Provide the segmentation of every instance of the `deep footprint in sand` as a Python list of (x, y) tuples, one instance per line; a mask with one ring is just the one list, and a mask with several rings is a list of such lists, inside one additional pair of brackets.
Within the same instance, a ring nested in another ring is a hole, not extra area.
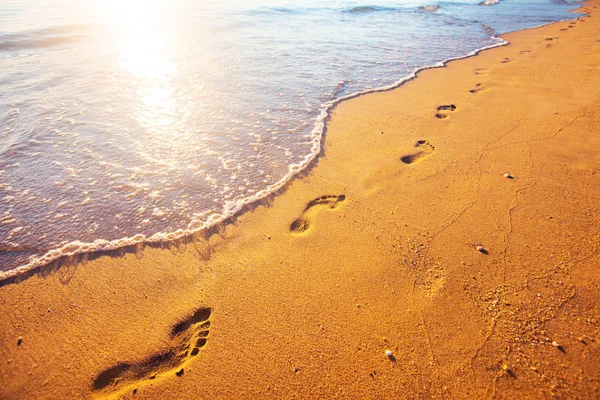
[(196, 310), (192, 315), (173, 326), (170, 336), (172, 345), (169, 350), (154, 354), (143, 360), (130, 362), (121, 362), (101, 372), (93, 382), (92, 387), (94, 391), (99, 391), (108, 393), (131, 386), (137, 385), (144, 381), (153, 380), (160, 376), (171, 374), (181, 377), (184, 372), (184, 366), (206, 345), (209, 335), (211, 308), (202, 307)]
[(505, 59), (501, 60), (501, 63), (508, 63), (512, 61), (510, 58), (503, 58)]
[(454, 104), (450, 104), (448, 105), (442, 105), (438, 107), (437, 108), (438, 113), (435, 114), (436, 118), (440, 119), (444, 119), (448, 117), (447, 111), (452, 112), (456, 110), (457, 108)]
[(420, 140), (416, 142), (415, 147), (419, 151), (401, 157), (401, 161), (405, 164), (412, 164), (423, 159), (424, 158), (430, 155), (435, 151), (435, 147), (425, 140)]
[(475, 94), (478, 93), (488, 90), (489, 88), (488, 86), (481, 84), (476, 84), (475, 87), (475, 89), (471, 89), (470, 92), (471, 93)]
[(290, 231), (297, 234), (305, 232), (309, 230), (312, 224), (312, 219), (319, 210), (323, 208), (333, 209), (338, 207), (345, 199), (345, 195), (324, 195), (309, 202), (302, 213), (300, 217), (293, 221), (290, 226)]

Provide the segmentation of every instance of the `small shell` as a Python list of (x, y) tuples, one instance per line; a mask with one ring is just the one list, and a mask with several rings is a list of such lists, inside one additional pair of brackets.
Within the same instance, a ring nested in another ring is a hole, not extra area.
[(506, 178), (510, 178), (512, 176), (508, 173), (505, 173), (502, 175)]
[(483, 246), (479, 245), (476, 247), (476, 249), (477, 251), (482, 252), (485, 250)]
[(560, 344), (555, 341), (551, 341), (553, 342), (551, 343), (553, 346), (558, 348), (559, 346), (560, 348)]

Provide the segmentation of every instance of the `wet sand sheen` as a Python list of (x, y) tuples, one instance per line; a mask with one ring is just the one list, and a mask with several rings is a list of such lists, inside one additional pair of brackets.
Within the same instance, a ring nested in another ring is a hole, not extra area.
[(139, 398), (345, 398), (450, 397), (455, 398), (588, 397), (600, 390), (598, 276), (595, 270), (598, 260), (600, 141), (598, 134), (600, 87), (597, 0), (582, 8), (592, 17), (504, 36), (512, 45), (487, 51), (473, 58), (452, 62), (446, 68), (427, 71), (397, 90), (363, 96), (338, 105), (329, 123), (322, 156), (308, 175), (291, 183), (283, 194), (245, 214), (207, 239), (199, 237), (170, 249), (147, 248), (136, 254), (106, 255), (81, 265), (67, 265), (0, 287), (1, 340), (0, 398), (135, 396)]

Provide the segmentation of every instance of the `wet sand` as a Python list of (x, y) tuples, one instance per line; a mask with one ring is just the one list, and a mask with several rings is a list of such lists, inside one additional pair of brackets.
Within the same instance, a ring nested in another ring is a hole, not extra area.
[(329, 121), (323, 151), (316, 164), (281, 193), (210, 233), (166, 248), (145, 248), (47, 268), (19, 282), (4, 282), (0, 288), (0, 398), (190, 398), (592, 398), (600, 393), (600, 272), (600, 30), (598, 0), (591, 0), (583, 9), (590, 17), (503, 36), (512, 44), (420, 73), (417, 78), (394, 90), (362, 96), (338, 105)]

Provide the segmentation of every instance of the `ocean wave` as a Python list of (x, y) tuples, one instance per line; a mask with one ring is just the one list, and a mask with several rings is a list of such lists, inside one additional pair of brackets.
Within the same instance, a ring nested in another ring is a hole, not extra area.
[(47, 48), (69, 43), (77, 42), (83, 40), (86, 36), (87, 26), (75, 25), (70, 26), (56, 27), (39, 30), (25, 31), (21, 32), (0, 34), (0, 51), (11, 51), (31, 49)]
[(380, 12), (390, 12), (406, 10), (407, 8), (371, 5), (362, 5), (360, 6), (355, 6), (342, 8), (330, 6), (312, 7), (300, 6), (292, 7), (272, 7), (266, 6), (254, 9), (244, 10), (243, 13), (254, 14), (260, 15), (261, 14), (287, 14), (291, 15), (311, 13), (319, 13), (326, 12), (350, 14), (366, 14)]
[(501, 1), (499, 0), (485, 0), (478, 4), (486, 6), (488, 6), (497, 4)]
[(399, 9), (395, 7), (384, 6), (366, 5), (356, 6), (343, 9), (342, 11), (346, 13), (357, 14), (363, 14), (377, 12), (397, 11)]
[(428, 6), (423, 6), (419, 7), (419, 9), (430, 12), (434, 12), (440, 9), (440, 6), (438, 5), (426, 5)]
[(330, 10), (329, 8), (317, 7), (282, 7), (262, 6), (257, 8), (247, 9), (238, 11), (238, 13), (243, 14), (251, 15), (252, 16), (256, 15), (257, 16), (273, 14), (300, 15), (303, 14), (317, 13), (321, 12), (325, 10)]

